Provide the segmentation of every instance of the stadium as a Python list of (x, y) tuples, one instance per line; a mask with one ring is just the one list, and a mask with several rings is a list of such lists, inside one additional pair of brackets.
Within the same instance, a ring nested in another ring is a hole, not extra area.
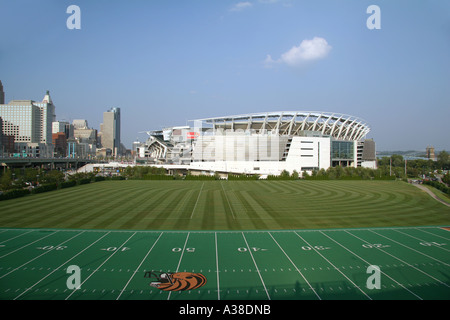
[[(0, 201), (0, 300), (192, 300), (202, 304), (211, 301), (247, 301), (268, 300), (448, 300), (450, 295), (450, 268), (448, 251), (450, 211), (447, 206), (411, 184), (392, 179), (257, 179), (218, 179), (192, 176), (196, 174), (276, 174), (283, 170), (301, 172), (335, 166), (375, 166), (375, 146), (373, 140), (366, 139), (370, 127), (361, 119), (346, 115), (315, 112), (284, 112), (244, 115), (194, 120), (193, 126), (176, 127), (150, 132), (147, 142), (138, 146), (139, 160), (150, 165), (116, 164), (125, 167), (122, 171), (110, 163), (119, 176), (80, 171), (58, 188)], [(191, 172), (183, 179), (176, 175), (150, 174), (134, 176), (132, 169), (148, 169), (154, 166)]]
[(221, 173), (271, 175), (278, 175), (284, 171), (300, 173), (340, 166), (376, 168), (375, 143), (372, 139), (365, 139), (371, 129), (365, 120), (349, 115), (325, 112), (285, 111), (235, 115), (191, 120), (192, 126), (171, 127), (156, 131), (148, 131), (149, 138), (146, 142), (135, 146), (138, 161), (163, 166), (168, 169), (182, 169), (204, 174)]

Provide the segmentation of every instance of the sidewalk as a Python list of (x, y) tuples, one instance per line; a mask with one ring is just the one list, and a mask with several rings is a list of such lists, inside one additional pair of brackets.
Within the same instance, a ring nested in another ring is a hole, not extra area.
[(431, 196), (438, 201), (449, 207), (450, 207), (450, 203), (448, 203), (438, 197), (431, 191), (426, 187), (422, 185), (413, 183), (410, 183), (410, 184), (415, 186), (429, 194)]

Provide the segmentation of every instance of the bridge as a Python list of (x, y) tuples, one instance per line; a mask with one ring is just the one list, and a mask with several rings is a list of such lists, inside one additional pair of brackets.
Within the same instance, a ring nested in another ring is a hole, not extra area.
[(107, 163), (107, 161), (102, 161), (97, 159), (79, 158), (37, 158), (27, 157), (23, 158), (15, 157), (8, 157), (4, 158), (0, 157), (0, 164), (2, 167), (13, 168), (36, 167), (46, 168), (51, 169), (60, 168), (69, 169), (76, 169), (90, 163)]

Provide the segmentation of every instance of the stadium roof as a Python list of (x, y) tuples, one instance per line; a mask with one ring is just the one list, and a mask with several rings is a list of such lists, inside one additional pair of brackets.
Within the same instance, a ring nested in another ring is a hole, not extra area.
[(306, 131), (320, 132), (323, 135), (328, 135), (341, 140), (360, 140), (370, 132), (370, 128), (366, 121), (360, 118), (345, 114), (315, 111), (285, 111), (281, 112), (273, 112), (259, 113), (236, 115), (208, 118), (193, 120), (191, 121), (199, 121), (212, 124), (215, 129), (219, 128), (237, 130), (255, 130), (258, 132), (271, 131), (275, 131), (282, 135), (301, 135)]

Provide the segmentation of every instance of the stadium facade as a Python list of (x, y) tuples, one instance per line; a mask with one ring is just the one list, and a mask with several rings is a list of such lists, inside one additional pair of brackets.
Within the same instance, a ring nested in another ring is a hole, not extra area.
[(322, 112), (286, 111), (238, 115), (192, 120), (193, 126), (172, 127), (161, 130), (147, 132), (150, 138), (144, 143), (136, 145), (137, 160), (156, 165), (161, 165), (167, 168), (181, 168), (205, 174), (222, 173), (272, 175), (279, 175), (284, 169), (290, 173), (295, 171), (299, 173), (339, 166), (365, 167), (376, 168), (375, 141), (365, 138), (371, 129), (365, 120), (350, 115)]

